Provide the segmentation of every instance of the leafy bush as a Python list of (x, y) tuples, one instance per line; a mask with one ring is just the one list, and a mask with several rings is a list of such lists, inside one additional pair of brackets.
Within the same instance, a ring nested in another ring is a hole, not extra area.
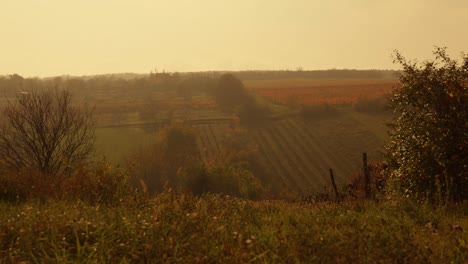
[(245, 88), (242, 82), (232, 74), (223, 74), (219, 79), (217, 84), (213, 91), (213, 96), (219, 107), (221, 109), (226, 112), (230, 113), (234, 111), (237, 106), (244, 105), (250, 105), (255, 104), (255, 99), (248, 92)]
[(151, 193), (163, 192), (165, 184), (168, 187), (176, 187), (179, 185), (177, 175), (180, 170), (191, 167), (199, 163), (199, 156), (198, 147), (196, 143), (196, 135), (192, 128), (182, 125), (176, 124), (167, 127), (161, 130), (156, 143), (134, 155), (130, 160), (134, 173), (132, 177), (132, 182), (137, 185), (143, 185), (143, 189)]
[[(385, 175), (384, 171), (387, 167), (387, 165), (381, 162), (369, 163), (368, 167), (370, 175), (370, 188), (372, 195), (374, 198), (379, 194), (384, 193), (387, 183), (387, 175)], [(345, 195), (350, 198), (365, 199), (365, 178), (364, 174), (361, 169), (361, 171), (354, 173), (351, 177), (351, 182), (345, 186)]]
[(253, 102), (251, 103), (243, 104), (236, 107), (235, 112), (239, 119), (240, 124), (244, 126), (253, 126), (264, 123), (266, 119), (271, 112), (269, 108), (265, 106), (261, 106), (256, 103), (257, 102)]
[(105, 161), (101, 161), (88, 168), (81, 168), (77, 174), (72, 177), (67, 178), (61, 185), (61, 197), (65, 199), (80, 200), (85, 201), (91, 204), (97, 204), (116, 205), (123, 202), (128, 202), (125, 200), (134, 198), (135, 190), (131, 186), (129, 181), (130, 177), (129, 172), (123, 172), (119, 167), (115, 167), (111, 164)]
[(394, 59), (404, 67), (400, 80), (401, 85), (393, 91), (390, 105), (398, 116), (390, 126), (390, 140), (386, 147), (390, 176), (395, 184), (395, 189), (403, 191), (407, 195), (418, 197), (424, 197), (460, 200), (467, 199), (468, 167), (468, 150), (467, 146), (468, 130), (468, 55), (463, 55), (463, 60), (461, 64), (448, 57), (444, 48), (437, 48), (434, 53), (435, 60), (426, 62), (421, 65), (407, 60), (397, 51)]
[(204, 166), (199, 168), (193, 169), (180, 174), (179, 177), (183, 178), (185, 183), (184, 185), (184, 189), (188, 190), (195, 194), (200, 195), (206, 193), (217, 193), (234, 196), (247, 199), (258, 199), (262, 197), (265, 191), (259, 180), (248, 170), (239, 166), (220, 166), (206, 167)]
[(111, 164), (102, 161), (88, 167), (82, 166), (76, 169), (76, 173), (65, 178), (59, 178), (54, 175), (49, 175), (33, 170), (8, 171), (0, 175), (0, 200), (12, 202), (18, 202), (32, 200), (37, 200), (44, 201), (50, 199), (81, 200), (94, 204), (105, 204), (114, 205), (128, 198), (134, 194), (134, 190), (130, 185), (128, 172), (123, 172), (118, 168), (113, 168)]
[(235, 113), (239, 117), (241, 125), (253, 125), (259, 122), (264, 121), (270, 112), (269, 108), (265, 106), (260, 106), (254, 96), (246, 90), (241, 80), (240, 80), (231, 74), (223, 74), (219, 79), (217, 84), (212, 93), (215, 100), (219, 108), (225, 112), (230, 113)]
[(28, 170), (24, 169), (22, 170), (7, 170), (0, 174), (0, 200), (12, 202), (18, 202), (33, 199), (38, 199), (42, 200), (53, 197), (56, 198), (60, 196), (59, 191), (60, 193), (59, 183), (57, 177), (52, 177), (34, 170)]
[(225, 135), (220, 147), (220, 152), (212, 159), (207, 162), (207, 166), (230, 167), (241, 167), (251, 172), (261, 183), (269, 191), (275, 192), (279, 190), (283, 187), (271, 177), (272, 172), (272, 168), (265, 165), (262, 160), (258, 158), (261, 154), (258, 143), (254, 138), (251, 132), (246, 129), (238, 127), (226, 129), (224, 133)]

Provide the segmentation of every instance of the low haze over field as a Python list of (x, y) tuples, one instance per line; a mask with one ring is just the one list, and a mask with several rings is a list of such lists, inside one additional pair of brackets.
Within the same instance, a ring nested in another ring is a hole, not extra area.
[(0, 263), (370, 263), (467, 263), (468, 161), (468, 0), (94, 0), (0, 0)]
[(405, 1), (373, 1), (367, 0), (349, 1), (339, 0), (333, 1), (301, 0), (283, 1), (261, 0), (221, 1), (210, 0), (192, 1), (109, 0), (95, 1), (26, 0), (22, 1), (2, 1), (0, 12), (0, 34), (2, 40), (0, 46), (0, 74), (17, 73), (24, 76), (51, 76), (64, 74), (81, 75), (103, 73), (126, 72), (146, 73), (153, 69), (173, 71), (234, 70), (309, 69), (352, 68), (395, 68), (390, 55), (395, 48), (411, 58), (429, 58), (434, 45), (448, 47), (453, 55), (466, 49), (468, 42), (465, 25), (468, 25), (468, 2), (460, 0), (436, 1), (417, 0)]

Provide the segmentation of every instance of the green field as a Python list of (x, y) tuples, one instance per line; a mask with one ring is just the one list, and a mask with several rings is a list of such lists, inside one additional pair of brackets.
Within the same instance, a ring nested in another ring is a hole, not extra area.
[(131, 155), (145, 147), (154, 143), (158, 133), (149, 129), (130, 127), (120, 127), (118, 128), (98, 128), (96, 131), (96, 158), (104, 157), (109, 161), (113, 163), (122, 163)]

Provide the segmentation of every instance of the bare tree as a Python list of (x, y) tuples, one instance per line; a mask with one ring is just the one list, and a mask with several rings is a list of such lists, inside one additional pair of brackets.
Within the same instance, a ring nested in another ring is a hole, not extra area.
[(94, 150), (94, 129), (95, 121), (92, 111), (86, 107), (80, 107), (72, 105), (72, 97), (69, 92), (56, 89), (25, 92), (19, 94), (14, 101), (10, 101), (3, 111), (0, 124), (0, 160), (10, 169), (35, 169), (43, 173), (56, 176), (63, 176), (73, 171), (73, 166), (86, 160)]

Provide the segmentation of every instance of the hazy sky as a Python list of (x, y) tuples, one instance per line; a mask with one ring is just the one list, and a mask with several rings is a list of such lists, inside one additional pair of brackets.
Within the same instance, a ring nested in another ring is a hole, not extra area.
[(154, 69), (172, 71), (275, 69), (295, 69), (299, 67), (307, 69), (352, 68), (364, 69), (373, 68), (389, 69), (398, 67), (392, 63), (391, 53), (395, 49), (400, 50), (407, 58), (429, 59), (434, 45), (448, 47), (451, 55), (459, 58), (460, 51), (468, 52), (468, 0), (393, 0), (389, 1), (365, 0), (137, 0), (0, 0), (0, 74), (17, 73), (24, 76), (51, 76), (65, 74), (77, 75), (125, 72), (147, 73)]

